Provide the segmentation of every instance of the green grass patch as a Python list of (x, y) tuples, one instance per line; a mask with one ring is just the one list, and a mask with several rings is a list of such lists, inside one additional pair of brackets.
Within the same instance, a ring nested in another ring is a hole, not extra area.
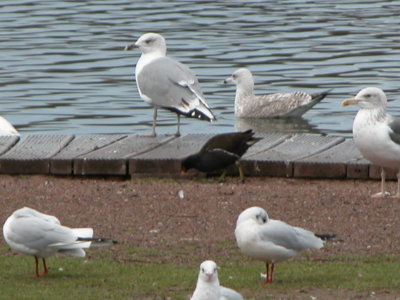
[[(163, 299), (167, 297), (179, 300), (188, 299), (194, 289), (200, 262), (174, 264), (171, 260), (160, 264), (160, 258), (163, 254), (154, 249), (129, 248), (121, 249), (126, 255), (126, 259), (113, 259), (104, 248), (101, 252), (94, 251), (92, 259), (83, 259), (66, 257), (48, 258), (49, 275), (42, 278), (30, 278), (26, 276), (34, 272), (34, 258), (21, 255), (10, 255), (11, 251), (6, 247), (0, 247), (0, 275), (1, 299), (144, 299)], [(400, 283), (400, 257), (394, 256), (356, 257), (358, 256), (330, 257), (325, 261), (313, 261), (313, 257), (307, 255), (294, 260), (278, 264), (275, 271), (275, 282), (271, 285), (265, 286), (261, 284), (260, 273), (265, 271), (262, 263), (249, 260), (244, 257), (235, 256), (232, 260), (228, 257), (216, 261), (220, 267), (219, 274), (221, 284), (235, 289), (242, 293), (246, 299), (265, 299), (266, 291), (297, 291), (301, 289), (349, 290), (360, 291), (376, 291), (380, 290), (399, 291)], [(136, 259), (129, 259), (132, 254)]]

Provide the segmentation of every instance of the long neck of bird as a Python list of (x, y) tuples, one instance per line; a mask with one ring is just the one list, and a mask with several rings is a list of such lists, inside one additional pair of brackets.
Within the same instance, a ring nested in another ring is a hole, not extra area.
[(384, 107), (365, 108), (364, 108), (361, 110), (360, 111), (364, 116), (366, 120), (377, 121), (381, 121), (385, 120), (386, 116), (386, 106), (382, 106)]

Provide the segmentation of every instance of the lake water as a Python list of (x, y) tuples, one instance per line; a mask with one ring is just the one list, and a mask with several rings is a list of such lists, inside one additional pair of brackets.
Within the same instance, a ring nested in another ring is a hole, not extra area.
[[(1, 43), (0, 70), (0, 113), (14, 124), (22, 134), (48, 134), (147, 133), (151, 131), (152, 109), (139, 98), (134, 77), (134, 67), (141, 53), (132, 51), (122, 51), (125, 45), (133, 42), (142, 34), (151, 31), (161, 33), (167, 40), (169, 55), (190, 66), (197, 75), (208, 103), (219, 119), (211, 123), (182, 117), (182, 133), (219, 133), (251, 126), (262, 132), (312, 132), (335, 135), (350, 136), (353, 119), (357, 109), (353, 107), (344, 108), (339, 105), (343, 99), (356, 94), (363, 87), (378, 86), (385, 90), (390, 100), (388, 112), (400, 115), (399, 82), (400, 70), (400, 1), (295, 1), (138, 1), (134, 0), (98, 1), (1, 1), (0, 8)], [(257, 94), (300, 90), (308, 92), (317, 92), (332, 89), (331, 94), (299, 120), (265, 120), (250, 124), (242, 124), (234, 118), (234, 86), (224, 86), (223, 80), (239, 67), (247, 67), (254, 72)], [(175, 133), (175, 114), (160, 110), (157, 133)]]

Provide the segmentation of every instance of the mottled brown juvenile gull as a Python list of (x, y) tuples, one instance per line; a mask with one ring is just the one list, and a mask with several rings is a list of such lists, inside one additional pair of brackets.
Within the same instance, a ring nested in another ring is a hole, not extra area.
[(353, 122), (353, 138), (356, 146), (363, 156), (374, 164), (381, 167), (381, 191), (371, 196), (376, 198), (390, 196), (385, 190), (385, 168), (394, 169), (398, 171), (397, 175), (398, 181), (397, 194), (392, 197), (400, 198), (400, 118), (392, 116), (386, 113), (387, 103), (387, 99), (385, 94), (380, 88), (374, 87), (369, 87), (361, 90), (355, 97), (347, 99), (342, 102), (343, 107), (354, 104), (359, 106), (359, 110)]
[(308, 94), (304, 92), (279, 93), (256, 96), (253, 91), (254, 87), (254, 82), (252, 74), (247, 68), (242, 68), (235, 71), (230, 78), (225, 79), (225, 83), (236, 83), (235, 110), (235, 116), (239, 118), (263, 118), (286, 117), (299, 117), (323, 99), (329, 93), (325, 92), (313, 94)]
[(162, 35), (154, 33), (146, 33), (139, 38), (134, 44), (126, 46), (124, 50), (129, 50), (133, 48), (139, 48), (142, 53), (140, 58), (137, 63), (135, 70), (136, 81), (140, 96), (147, 103), (154, 107), (153, 124), (152, 132), (151, 136), (155, 136), (156, 132), (155, 128), (158, 108), (163, 108), (175, 112), (178, 118), (178, 122), (176, 136), (180, 136), (180, 115), (211, 121), (216, 119), (206, 102), (196, 77), (187, 66), (171, 58), (166, 56), (166, 41)]
[(243, 297), (237, 292), (229, 288), (224, 287), (220, 285), (218, 277), (217, 266), (215, 262), (210, 260), (206, 260), (200, 265), (200, 269), (196, 286), (195, 290), (190, 300), (243, 300)]

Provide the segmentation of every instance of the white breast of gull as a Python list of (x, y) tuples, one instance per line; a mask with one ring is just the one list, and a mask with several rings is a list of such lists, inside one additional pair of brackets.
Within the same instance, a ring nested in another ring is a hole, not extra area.
[(232, 289), (224, 287), (220, 285), (218, 277), (217, 266), (215, 262), (210, 260), (207, 260), (201, 263), (197, 282), (195, 290), (190, 300), (243, 300), (243, 297), (237, 292)]

